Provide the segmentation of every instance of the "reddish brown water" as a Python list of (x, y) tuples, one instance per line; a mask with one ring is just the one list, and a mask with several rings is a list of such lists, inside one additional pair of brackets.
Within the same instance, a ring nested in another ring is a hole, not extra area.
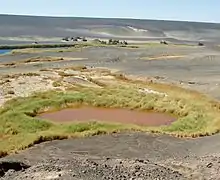
[(112, 122), (124, 123), (129, 124), (144, 125), (153, 126), (168, 125), (175, 121), (176, 120), (175, 118), (165, 114), (148, 112), (133, 111), (124, 109), (106, 109), (102, 108), (82, 107), (84, 108), (68, 109), (60, 110), (60, 111), (44, 113), (39, 116), (40, 118), (50, 120), (55, 122), (59, 122), (64, 123), (62, 122), (86, 121), (95, 120), (99, 121)]

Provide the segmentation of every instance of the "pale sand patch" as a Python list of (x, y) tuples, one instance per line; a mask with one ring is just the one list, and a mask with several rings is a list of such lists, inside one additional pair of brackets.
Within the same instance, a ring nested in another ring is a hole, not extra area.
[[(87, 60), (89, 58), (71, 58), (70, 56), (69, 60)], [(66, 61), (65, 57), (64, 58)]]
[(160, 92), (153, 90), (145, 88), (139, 88), (139, 92), (147, 94), (152, 94), (161, 95), (166, 97), (169, 96), (165, 93)]
[(180, 55), (166, 55), (164, 56), (150, 57), (142, 57), (139, 59), (144, 60), (153, 60), (168, 59), (173, 59), (185, 57), (186, 56)]
[(51, 56), (47, 56), (45, 57), (35, 57), (26, 59), (22, 61), (17, 62), (20, 63), (26, 63), (41, 62), (45, 62), (56, 61), (71, 60), (85, 60), (89, 58), (75, 57), (67, 57)]
[(89, 58), (73, 57), (53, 57), (47, 56), (49, 57), (34, 57), (22, 60), (22, 61), (13, 62), (5, 63), (0, 63), (0, 67), (11, 66), (26, 64), (35, 64), (47, 62), (51, 62), (68, 61), (73, 61), (82, 60), (86, 60)]

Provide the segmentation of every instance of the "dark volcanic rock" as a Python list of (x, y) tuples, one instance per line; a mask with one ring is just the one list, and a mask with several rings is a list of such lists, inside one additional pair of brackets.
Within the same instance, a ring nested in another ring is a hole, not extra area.
[(115, 180), (120, 180), (137, 179), (141, 180), (154, 179), (173, 180), (184, 179), (183, 175), (166, 167), (161, 166), (153, 163), (149, 161), (141, 160), (138, 161), (129, 159), (109, 159), (107, 162), (104, 158), (102, 159), (93, 159), (81, 158), (77, 157), (68, 162), (66, 161), (58, 160), (47, 162), (43, 162), (29, 168), (21, 172), (14, 171), (6, 174), (2, 177), (2, 180), (7, 180), (11, 179), (20, 180), (18, 179), (26, 180), (31, 179), (35, 180), (44, 179), (72, 179), (73, 177), (77, 179), (90, 180), (108, 179)]
[(10, 161), (6, 162), (0, 162), (0, 177), (4, 176), (5, 174), (10, 175), (17, 171), (25, 170), (26, 169), (30, 167), (30, 166), (25, 164), (21, 162), (17, 162)]
[[(219, 135), (194, 140), (190, 139), (180, 139), (168, 136), (162, 136), (139, 133), (130, 133), (98, 136), (81, 139), (71, 139), (59, 141), (54, 141), (37, 145), (28, 150), (1, 159), (2, 161), (0, 168), (2, 175), (1, 180), (30, 180), (28, 179), (39, 180), (53, 179), (60, 180), (136, 180), (182, 180), (187, 179), (194, 180), (198, 179), (211, 180), (220, 179), (220, 163), (218, 143)], [(31, 165), (31, 167), (25, 164), (20, 162), (26, 162)], [(17, 161), (20, 163), (14, 163), (12, 159)], [(197, 147), (203, 147), (201, 150)], [(211, 144), (213, 148), (210, 148)]]

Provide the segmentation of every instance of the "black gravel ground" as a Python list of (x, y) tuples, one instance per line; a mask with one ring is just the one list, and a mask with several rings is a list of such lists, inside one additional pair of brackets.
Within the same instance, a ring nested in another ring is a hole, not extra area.
[(83, 157), (75, 157), (70, 160), (64, 161), (60, 159), (53, 159), (48, 162), (40, 163), (22, 171), (17, 171), (11, 170), (7, 171), (2, 179), (13, 179), (17, 180), (24, 179), (26, 180), (31, 179), (37, 180), (42, 179), (49, 179), (76, 180), (80, 179), (87, 180), (115, 180), (122, 179), (120, 180), (141, 179), (160, 179), (169, 180), (184, 179), (184, 176), (180, 173), (176, 171), (166, 167), (153, 163), (148, 160), (136, 159), (113, 159), (109, 158), (95, 159), (91, 159)]
[[(220, 179), (220, 143), (216, 141), (219, 139), (219, 135), (196, 139), (180, 139), (168, 136), (163, 136), (140, 133), (128, 133), (98, 136), (81, 139), (71, 139), (59, 141), (54, 141), (40, 144), (33, 147), (18, 154), (12, 155), (1, 159), (0, 168), (1, 180), (22, 179), (26, 180), (31, 179), (38, 180), (55, 179), (70, 180), (68, 179), (95, 180), (109, 179), (116, 180), (128, 180), (132, 179), (137, 180), (152, 180), (157, 179), (166, 180), (199, 179), (203, 180)], [(8, 163), (11, 163), (9, 167)]]

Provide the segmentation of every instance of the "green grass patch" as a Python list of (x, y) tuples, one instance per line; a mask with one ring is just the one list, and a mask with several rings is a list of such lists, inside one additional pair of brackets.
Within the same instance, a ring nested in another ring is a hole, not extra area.
[(60, 81), (55, 81), (52, 83), (53, 87), (58, 87), (62, 86), (62, 82)]
[[(186, 136), (195, 137), (213, 134), (220, 131), (220, 117), (219, 104), (202, 95), (192, 91), (188, 91), (180, 88), (163, 84), (145, 83), (138, 81), (133, 81), (120, 76), (115, 76), (124, 84), (115, 86), (100, 88), (92, 88), (76, 87), (66, 92), (53, 91), (35, 94), (30, 97), (18, 98), (8, 101), (0, 111), (0, 154), (5, 154), (29, 147), (33, 145), (44, 141), (48, 141), (56, 139), (63, 139), (71, 137), (79, 137), (110, 133), (127, 130), (133, 130), (151, 132), (163, 133), (176, 135), (182, 137)], [(112, 124), (101, 122), (91, 122), (63, 124), (58, 124), (38, 119), (35, 115), (47, 111), (51, 111), (78, 106), (79, 105), (115, 108), (124, 108), (136, 110), (162, 112), (171, 114), (179, 118), (171, 126), (152, 127), (132, 125)], [(148, 88), (166, 93), (169, 96), (161, 96), (154, 94), (145, 94), (138, 91), (139, 88)]]

